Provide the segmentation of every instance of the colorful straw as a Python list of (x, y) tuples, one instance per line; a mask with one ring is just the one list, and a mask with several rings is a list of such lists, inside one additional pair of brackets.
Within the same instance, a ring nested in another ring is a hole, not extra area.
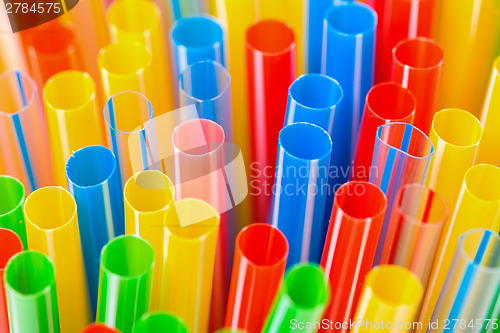
[(27, 243), (26, 228), (24, 219), (23, 208), (25, 200), (25, 190), (23, 184), (17, 179), (7, 176), (0, 176), (0, 193), (2, 193), (2, 200), (0, 200), (0, 228), (6, 228), (15, 232), (20, 238), (24, 249), (28, 248)]
[(188, 333), (187, 328), (183, 321), (176, 316), (168, 313), (162, 312), (152, 312), (154, 313), (145, 314), (141, 319), (137, 321), (133, 332), (136, 333)]
[(96, 323), (94, 324), (93, 324), (84, 329), (81, 333), (120, 333), (116, 330), (115, 329), (103, 324)]

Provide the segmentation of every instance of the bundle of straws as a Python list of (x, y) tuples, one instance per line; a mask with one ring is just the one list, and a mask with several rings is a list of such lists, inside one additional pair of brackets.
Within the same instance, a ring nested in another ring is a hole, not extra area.
[(500, 0), (180, 0), (81, 0), (70, 3), (13, 3), (9, 0), (0, 11), (0, 302), (0, 333), (120, 333), (305, 332), (338, 333), (400, 332), (500, 333), (500, 38)]

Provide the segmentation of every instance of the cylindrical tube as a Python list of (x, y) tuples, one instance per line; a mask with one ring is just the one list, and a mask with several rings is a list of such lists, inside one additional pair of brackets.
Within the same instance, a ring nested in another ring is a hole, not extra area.
[(17, 179), (7, 176), (0, 176), (0, 193), (2, 193), (2, 199), (0, 202), (0, 228), (4, 228), (12, 230), (18, 235), (22, 242), (24, 249), (28, 248), (27, 243), (26, 228), (24, 219), (23, 208), (25, 200), (25, 190), (23, 184)]
[(60, 329), (58, 313), (58, 303), (56, 293), (55, 270), (53, 263), (43, 254), (39, 252), (30, 250), (19, 253), (10, 259), (6, 267), (4, 275), (6, 296), (9, 315), (10, 328), (10, 332), (15, 333), (35, 332), (44, 333), (60, 333)]
[(500, 57), (497, 57), (493, 65), (491, 75), (480, 118), (482, 127), (483, 129), (482, 138), (477, 149), (477, 153), (475, 161), (476, 164), (481, 164), (485, 163), (495, 165), (500, 165), (500, 154), (497, 148), (500, 143), (500, 112), (497, 110), (500, 110)]
[(139, 1), (135, 0), (120, 0), (112, 3), (108, 9), (107, 14), (107, 20), (111, 36), (112, 42), (137, 42), (143, 44), (150, 50), (152, 58), (151, 64), (151, 68), (153, 72), (155, 85), (150, 99), (158, 115), (165, 113), (174, 109), (174, 91), (172, 85), (172, 76), (170, 72), (170, 67), (169, 54), (165, 44), (165, 39), (163, 33), (161, 12), (158, 6), (152, 1), (143, 0)]
[(77, 212), (86, 274), (93, 314), (96, 310), (99, 275), (99, 259), (101, 251), (105, 244), (116, 236), (124, 234), (124, 215), (123, 192), (120, 179), (117, 172), (115, 155), (107, 148), (102, 146), (90, 146), (81, 149), (72, 154), (66, 165), (66, 172), (69, 192), (74, 196), (78, 208)]
[[(440, 46), (434, 41), (430, 39), (419, 37), (421, 38), (407, 39), (403, 40), (396, 44), (392, 51), (392, 72), (391, 79), (409, 90), (414, 94), (416, 101), (416, 110), (413, 124), (427, 134), (429, 133), (434, 114), (438, 111), (437, 107), (439, 86), (444, 54)], [(433, 0), (424, 0), (428, 2)]]
[(376, 61), (375, 68), (375, 82), (378, 83), (391, 80), (391, 68), (392, 60), (391, 53), (395, 45), (402, 40), (409, 38), (424, 37), (431, 37), (434, 33), (437, 10), (439, 9), (439, 1), (435, 0), (421, 0), (417, 1), (399, 0), (388, 1), (382, 0), (363, 1), (372, 6), (376, 9), (379, 19), (377, 34)]
[(433, 312), (432, 322), (438, 323), (434, 327), (430, 327), (427, 332), (486, 332), (486, 325), (498, 328), (496, 321), (488, 322), (497, 298), (497, 292), (500, 286), (500, 263), (498, 259), (500, 255), (500, 237), (497, 233), (487, 229), (472, 229), (459, 236), (459, 241), (453, 259), (453, 264), (447, 272), (446, 282), (440, 293), (438, 302)]
[(225, 65), (224, 42), (224, 31), (221, 25), (212, 17), (208, 15), (200, 15), (198, 16), (192, 16), (180, 19), (174, 23), (170, 30), (170, 41), (173, 59), (174, 75), (174, 80), (177, 82), (179, 75), (190, 65), (202, 61), (210, 60)]
[(288, 243), (284, 235), (277, 229), (268, 224), (256, 223), (248, 226), (241, 230), (236, 240), (230, 291), (227, 308), (225, 326), (235, 329), (242, 329), (252, 333), (261, 332), (266, 316), (272, 305), (273, 300), (281, 285), (285, 269), (288, 252)]
[(256, 221), (264, 221), (268, 220), (271, 201), (271, 189), (274, 178), (274, 169), (276, 165), (276, 154), (279, 132), (282, 127), (285, 114), (288, 89), (296, 76), (295, 64), (296, 60), (295, 37), (290, 27), (280, 21), (264, 20), (256, 23), (249, 28), (246, 34), (246, 46), (248, 77), (248, 96), (249, 100), (252, 159), (251, 177), (252, 187), (256, 192), (251, 192), (254, 214), (252, 218)]
[(136, 322), (143, 314), (148, 313), (152, 289), (153, 268), (155, 264), (155, 254), (153, 248), (146, 240), (134, 235), (124, 235), (111, 240), (102, 250), (100, 267), (99, 284), (99, 293), (97, 306), (96, 321), (118, 329), (123, 333), (132, 333)]
[(173, 204), (175, 190), (171, 180), (165, 175), (158, 171), (152, 170), (140, 172), (132, 176), (125, 185), (124, 190), (125, 212), (125, 230), (126, 234), (134, 234), (140, 236), (150, 243), (154, 250), (156, 259), (153, 274), (151, 305), (151, 310), (155, 311), (159, 308), (160, 296), (160, 286), (162, 270), (162, 266), (165, 260), (164, 249), (165, 238), (163, 228), (166, 212), (168, 207)]
[(85, 328), (81, 333), (120, 333), (116, 330), (115, 329), (103, 324), (95, 323)]
[(53, 182), (49, 140), (45, 118), (39, 96), (36, 82), (27, 74), (16, 70), (3, 72), (0, 76), (0, 89), (3, 93), (0, 103), (0, 172), (13, 176), (22, 182), (29, 193), (40, 187), (48, 185)]
[(471, 167), (465, 174), (454, 212), (449, 225), (448, 230), (444, 230), (439, 244), (429, 282), (423, 302), (419, 321), (425, 324), (428, 323), (446, 279), (446, 275), (452, 265), (453, 258), (455, 250), (459, 241), (459, 235), (473, 228), (485, 228), (493, 230), (496, 234), (500, 229), (500, 168), (496, 166), (482, 164)]
[(106, 104), (104, 111), (104, 116), (107, 126), (107, 131), (108, 139), (111, 144), (111, 148), (117, 160), (117, 171), (123, 185), (130, 177), (139, 171), (148, 170), (155, 162), (159, 160), (157, 143), (156, 130), (152, 105), (146, 97), (139, 93), (132, 91), (126, 91), (110, 97)]
[[(410, 124), (397, 122), (379, 126), (377, 130), (369, 181), (374, 184), (380, 187), (387, 197), (387, 211), (392, 212), (393, 203), (399, 190), (404, 184), (413, 183), (424, 183), (430, 161), (434, 153), (434, 148), (430, 140), (422, 131)], [(375, 256), (374, 265), (379, 263), (389, 223), (390, 214), (387, 214), (384, 219), (378, 242), (377, 250)]]
[(0, 330), (3, 332), (10, 332), (9, 325), (8, 310), (6, 301), (6, 297), (4, 283), (4, 272), (7, 264), (10, 259), (16, 254), (23, 251), (23, 244), (21, 240), (17, 234), (13, 231), (9, 229), (0, 228)]
[(178, 20), (182, 18), (191, 16), (193, 15), (207, 13), (209, 9), (209, 4), (208, 0), (172, 0), (170, 5), (171, 18), (173, 21)]
[[(275, 298), (273, 305), (268, 315), (262, 333), (275, 333), (290, 332), (293, 328), (292, 324), (300, 322), (305, 323), (313, 323), (319, 321), (324, 310), (330, 299), (330, 288), (328, 283), (328, 279), (322, 268), (316, 265), (304, 263), (292, 266), (287, 273), (282, 286)], [(297, 332), (310, 333), (315, 332), (315, 328), (302, 329), (297, 330)]]
[(167, 207), (165, 219), (165, 246), (166, 256), (163, 262), (161, 290), (161, 308), (176, 315), (184, 321), (189, 331), (195, 333), (207, 332), (209, 321), (210, 298), (212, 290), (212, 280), (217, 239), (220, 217), (217, 211), (212, 206), (205, 202), (197, 199), (183, 199)]
[(232, 110), (231, 97), (230, 78), (229, 74), (222, 65), (216, 62), (208, 60), (194, 63), (187, 67), (180, 73), (179, 80), (179, 97), (181, 106), (195, 105), (200, 118), (211, 120), (221, 125), (228, 140), (232, 143), (233, 133)]
[(332, 137), (334, 157), (337, 150), (344, 150), (344, 154), (334, 161), (333, 165), (343, 168), (347, 168), (351, 165), (363, 112), (363, 107), (367, 94), (373, 83), (373, 66), (375, 39), (375, 31), (377, 27), (377, 15), (371, 7), (358, 2), (343, 2), (331, 7), (325, 15), (324, 22), (321, 73), (336, 79), (342, 88), (343, 96), (339, 109), (334, 118)]
[(406, 184), (401, 187), (392, 209), (380, 264), (391, 264), (405, 267), (414, 273), (420, 280), (424, 288), (426, 288), (443, 227), (449, 212), (445, 201), (437, 193), (421, 184)]
[[(359, 301), (355, 316), (355, 320), (358, 324), (349, 332), (354, 333), (366, 333), (373, 332), (378, 330), (404, 333), (410, 332), (422, 298), (423, 292), (423, 288), (419, 278), (406, 268), (394, 265), (382, 265), (374, 268), (367, 275), (363, 286), (363, 290)], [(387, 328), (390, 323), (392, 329)]]
[(370, 177), (370, 168), (372, 160), (377, 128), (382, 125), (393, 122), (413, 123), (416, 107), (416, 101), (414, 96), (409, 90), (394, 82), (385, 82), (373, 86), (366, 96), (366, 100), (357, 143), (354, 159), (354, 166), (351, 175), (352, 179), (362, 181), (368, 181)]
[(154, 313), (145, 314), (141, 319), (136, 322), (133, 333), (188, 333), (187, 327), (182, 320), (178, 317), (174, 315), (168, 313), (162, 312), (152, 312)]
[(90, 323), (90, 312), (82, 253), (77, 219), (76, 202), (68, 191), (60, 187), (44, 187), (33, 192), (26, 200), (24, 210), (29, 248), (40, 252), (48, 256), (53, 262), (57, 274), (56, 281), (60, 323), (62, 332), (79, 332)]
[[(321, 266), (325, 269), (325, 273), (329, 278), (332, 294), (330, 302), (324, 314), (323, 318), (330, 321), (344, 323), (353, 318), (365, 276), (371, 268), (377, 244), (378, 238), (386, 210), (386, 199), (384, 193), (376, 186), (367, 182), (352, 181), (343, 185), (336, 191), (334, 204), (331, 216), (330, 223), (321, 261)], [(320, 332), (349, 332), (345, 325), (338, 329), (332, 327), (325, 328)]]
[(96, 88), (93, 80), (88, 73), (76, 71), (63, 71), (50, 78), (44, 85), (43, 96), (48, 125), (50, 143), (52, 151), (53, 165), (55, 176), (55, 182), (58, 186), (67, 187), (65, 172), (66, 162), (74, 151), (89, 145), (105, 145), (106, 141), (104, 133), (103, 122), (96, 98)]
[(332, 143), (328, 133), (318, 126), (308, 123), (294, 123), (284, 127), (280, 132), (274, 195), (274, 200), (272, 210), (271, 224), (283, 232), (289, 243), (289, 254), (287, 262), (287, 267), (302, 261), (320, 262), (322, 248), (328, 227), (325, 216), (325, 200), (328, 189), (328, 172), (332, 148)]

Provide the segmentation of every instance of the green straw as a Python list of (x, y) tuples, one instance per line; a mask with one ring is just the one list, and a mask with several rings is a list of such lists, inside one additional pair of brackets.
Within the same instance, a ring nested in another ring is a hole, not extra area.
[(5, 284), (7, 303), (9, 315), (9, 321), (11, 325), (11, 333), (26, 333), (30, 332), (43, 333), (60, 333), (55, 281), (55, 272), (53, 264), (48, 257), (41, 253), (36, 251), (25, 251), (19, 253), (12, 257), (5, 269)]
[(314, 332), (315, 329), (300, 328), (299, 323), (314, 323), (320, 321), (324, 310), (330, 299), (330, 290), (327, 278), (323, 270), (316, 264), (298, 264), (292, 267), (288, 272), (281, 288), (267, 317), (262, 333), (307, 332)]
[(155, 312), (144, 315), (141, 320), (137, 322), (134, 329), (134, 333), (188, 333), (187, 327), (183, 321), (178, 317), (172, 314), (167, 313), (163, 312)]
[(24, 186), (20, 181), (15, 178), (7, 176), (0, 176), (0, 193), (2, 193), (2, 200), (0, 200), (0, 227), (12, 230), (18, 234), (23, 244), (23, 248), (27, 250), (27, 240), (25, 224), (23, 211), (23, 207), (25, 200), (25, 191)]
[(101, 257), (97, 311), (97, 321), (118, 329), (123, 333), (132, 333), (135, 322), (144, 314), (148, 312), (151, 295), (151, 287), (154, 262), (154, 252), (152, 246), (145, 240), (137, 236), (127, 235), (115, 238), (102, 249)]

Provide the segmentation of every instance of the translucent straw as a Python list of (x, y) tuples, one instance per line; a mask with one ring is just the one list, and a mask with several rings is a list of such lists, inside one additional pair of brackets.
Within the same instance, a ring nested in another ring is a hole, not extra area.
[(95, 313), (97, 301), (99, 270), (99, 256), (104, 245), (111, 239), (124, 233), (124, 216), (123, 193), (121, 182), (118, 176), (115, 156), (109, 149), (102, 146), (90, 146), (81, 149), (72, 154), (66, 165), (66, 172), (69, 192), (74, 196), (78, 209), (79, 227), (88, 285), (92, 308)]
[(4, 274), (6, 266), (9, 260), (15, 255), (23, 250), (23, 245), (18, 235), (13, 231), (9, 229), (0, 228), (0, 329), (4, 332), (10, 332), (9, 323), (8, 311), (7, 304), (4, 282)]
[(50, 78), (44, 86), (43, 95), (53, 161), (56, 184), (63, 187), (67, 186), (65, 171), (66, 162), (74, 151), (89, 145), (105, 145), (106, 141), (102, 117), (96, 97), (96, 88), (93, 80), (88, 73), (76, 71), (63, 71)]
[(404, 87), (410, 90), (415, 96), (417, 105), (413, 124), (427, 134), (429, 133), (434, 113), (438, 111), (437, 107), (439, 86), (444, 54), (442, 49), (435, 41), (425, 38), (416, 38), (414, 39), (405, 39), (396, 44), (392, 51), (392, 80), (399, 83)]
[(154, 312), (152, 313), (146, 314), (139, 320), (137, 322), (134, 329), (134, 333), (188, 333), (187, 327), (181, 319), (174, 315), (164, 312)]
[(182, 18), (191, 16), (197, 14), (207, 13), (209, 8), (209, 2), (206, 0), (171, 0), (170, 3), (170, 9), (172, 17), (172, 20), (178, 20)]
[(173, 204), (175, 193), (174, 187), (170, 179), (159, 171), (150, 170), (140, 172), (131, 177), (125, 185), (124, 189), (125, 211), (125, 230), (126, 234), (134, 234), (140, 236), (150, 243), (154, 250), (156, 260), (153, 272), (151, 307), (153, 311), (159, 309), (160, 295), (160, 285), (162, 270), (162, 265), (165, 259), (164, 248), (165, 237), (163, 230), (164, 220), (169, 206)]
[(36, 83), (28, 74), (14, 70), (5, 72), (0, 75), (0, 89), (3, 93), (0, 103), (0, 172), (13, 176), (22, 182), (29, 193), (42, 186), (48, 185), (53, 182), (50, 148), (46, 123)]
[(171, 67), (169, 53), (166, 47), (163, 33), (161, 12), (159, 8), (153, 1), (141, 0), (119, 0), (112, 3), (108, 9), (107, 14), (107, 20), (113, 42), (137, 42), (146, 46), (151, 53), (152, 57), (151, 67), (154, 77), (154, 88), (152, 91), (151, 101), (158, 115), (162, 114), (174, 109), (174, 91), (172, 83)]
[(325, 200), (328, 189), (328, 170), (332, 149), (332, 144), (328, 133), (318, 126), (308, 123), (294, 123), (284, 127), (280, 132), (274, 195), (271, 224), (283, 232), (289, 243), (290, 252), (287, 263), (287, 268), (300, 261), (308, 261), (319, 262), (323, 244), (328, 226), (325, 217)]
[(23, 184), (17, 179), (7, 176), (0, 176), (0, 193), (2, 193), (2, 199), (0, 202), (0, 228), (6, 228), (15, 232), (21, 240), (24, 248), (27, 248), (27, 240), (25, 223), (24, 219), (23, 208), (25, 200), (25, 190)]
[(384, 82), (373, 86), (366, 96), (366, 100), (358, 138), (354, 159), (354, 164), (352, 172), (352, 179), (356, 180), (365, 181), (369, 179), (371, 171), (370, 168), (372, 160), (377, 128), (382, 125), (393, 122), (402, 122), (412, 124), (414, 118), (416, 106), (416, 101), (414, 96), (409, 90), (394, 82)]
[(24, 208), (29, 248), (38, 251), (50, 257), (57, 273), (56, 281), (60, 323), (62, 332), (78, 332), (90, 323), (90, 311), (78, 226), (76, 207), (75, 201), (69, 192), (60, 187), (44, 187), (32, 193), (26, 200)]
[(296, 76), (295, 64), (296, 60), (295, 38), (292, 29), (282, 22), (271, 20), (262, 20), (257, 22), (249, 28), (246, 34), (247, 63), (248, 75), (248, 90), (250, 113), (250, 120), (252, 159), (252, 197), (255, 221), (267, 221), (271, 202), (271, 187), (273, 183), (274, 169), (276, 165), (276, 154), (279, 132), (282, 127), (285, 114), (288, 88), (292, 83)]

